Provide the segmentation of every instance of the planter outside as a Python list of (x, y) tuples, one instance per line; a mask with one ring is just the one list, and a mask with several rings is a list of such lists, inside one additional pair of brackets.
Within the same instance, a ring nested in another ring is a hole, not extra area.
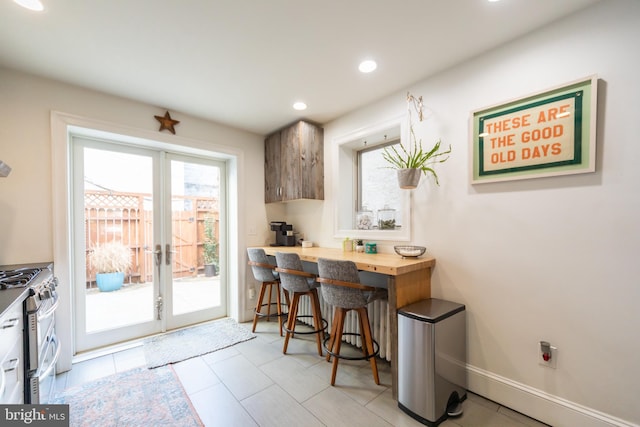
[(415, 189), (418, 185), (421, 175), (422, 171), (419, 169), (398, 169), (397, 172), (398, 182), (401, 189)]
[(205, 264), (204, 267), (204, 273), (205, 277), (212, 277), (216, 275), (217, 273), (216, 265), (214, 264)]
[(122, 286), (124, 282), (124, 272), (117, 272), (113, 273), (96, 273), (96, 282), (98, 287), (101, 292), (109, 292), (119, 290)]

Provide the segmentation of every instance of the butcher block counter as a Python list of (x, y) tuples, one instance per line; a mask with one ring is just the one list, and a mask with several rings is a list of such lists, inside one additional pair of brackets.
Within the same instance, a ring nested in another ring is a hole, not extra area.
[(267, 246), (262, 248), (266, 254), (273, 256), (278, 252), (297, 253), (304, 262), (317, 263), (318, 258), (324, 258), (336, 260), (349, 260), (354, 262), (359, 270), (366, 271), (383, 276), (388, 292), (389, 309), (391, 334), (391, 367), (393, 396), (397, 399), (397, 325), (397, 309), (414, 302), (431, 297), (431, 270), (435, 265), (435, 259), (428, 256), (423, 256), (416, 258), (403, 258), (396, 254), (382, 253), (372, 254), (360, 252), (344, 251), (342, 249), (314, 247), (308, 248), (296, 247)]

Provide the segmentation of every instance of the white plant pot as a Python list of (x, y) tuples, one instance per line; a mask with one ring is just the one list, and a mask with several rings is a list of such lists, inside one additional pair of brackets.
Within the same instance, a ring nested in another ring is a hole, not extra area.
[(420, 169), (398, 169), (397, 172), (398, 182), (401, 189), (414, 189), (418, 186), (422, 172)]

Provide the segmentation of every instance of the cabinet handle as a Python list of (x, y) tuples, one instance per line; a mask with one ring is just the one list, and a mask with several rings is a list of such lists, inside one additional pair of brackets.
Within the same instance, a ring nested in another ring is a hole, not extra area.
[(13, 358), (15, 359), (10, 359), (8, 362), (9, 366), (6, 368), (4, 368), (4, 372), (9, 372), (14, 370), (18, 367), (19, 363), (19, 359), (17, 358)]
[(18, 318), (11, 318), (13, 319), (9, 319), (2, 325), (2, 329), (7, 329), (13, 327), (14, 327), (18, 324), (19, 320)]

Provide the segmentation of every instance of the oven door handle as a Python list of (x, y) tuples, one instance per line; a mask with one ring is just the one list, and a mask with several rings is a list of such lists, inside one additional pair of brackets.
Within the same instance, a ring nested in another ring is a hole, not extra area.
[[(46, 350), (47, 353), (51, 344), (55, 343), (56, 347), (56, 351), (53, 358), (47, 366), (40, 367), (35, 375), (39, 378), (43, 378), (47, 376), (54, 369), (57, 362), (59, 358), (61, 350), (57, 337), (53, 335), (50, 341), (47, 343)], [(43, 356), (43, 360), (46, 360), (46, 352), (44, 358)]]
[(47, 311), (43, 313), (38, 315), (38, 320), (40, 321), (45, 319), (53, 315), (59, 304), (59, 298), (56, 293), (54, 297), (54, 302), (51, 306)]

